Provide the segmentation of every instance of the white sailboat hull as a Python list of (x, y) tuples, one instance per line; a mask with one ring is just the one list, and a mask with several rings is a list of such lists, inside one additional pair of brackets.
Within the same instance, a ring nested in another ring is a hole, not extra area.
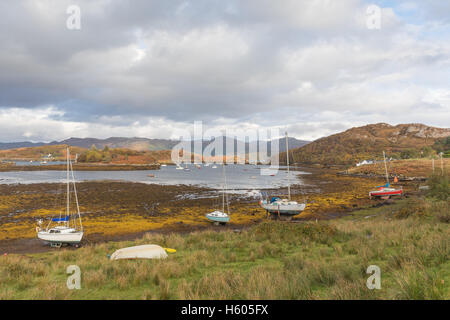
[(298, 203), (294, 202), (288, 203), (290, 202), (280, 203), (276, 202), (272, 203), (268, 203), (264, 200), (261, 204), (262, 208), (263, 208), (269, 212), (274, 214), (287, 215), (295, 215), (299, 214), (305, 209), (306, 205), (305, 203)]
[(306, 207), (306, 203), (298, 203), (295, 201), (291, 201), (291, 196), (289, 174), (289, 143), (287, 131), (285, 135), (286, 139), (287, 168), (288, 190), (288, 199), (282, 199), (275, 197), (270, 201), (266, 200), (260, 202), (261, 207), (271, 214), (275, 214), (279, 215), (290, 216), (291, 217), (300, 214)]
[(206, 213), (206, 218), (214, 222), (225, 223), (229, 222), (230, 218), (229, 218), (228, 214), (225, 213), (220, 211), (214, 211), (214, 212), (207, 214)]
[(77, 231), (69, 233), (51, 233), (47, 231), (39, 231), (37, 235), (39, 239), (43, 240), (50, 243), (64, 243), (73, 244), (80, 243), (82, 239), (83, 235), (84, 232), (80, 231)]
[[(36, 230), (38, 238), (46, 242), (60, 244), (76, 244), (80, 243), (83, 237), (83, 230), (76, 189), (75, 184), (75, 179), (73, 173), (72, 163), (70, 161), (70, 151), (68, 147), (67, 150), (67, 200), (66, 215), (62, 216), (61, 212), (59, 218), (53, 218), (45, 230), (41, 229), (42, 220), (37, 221), (39, 225)], [(78, 221), (75, 219), (70, 220), (70, 173), (72, 173), (73, 187), (75, 198), (78, 217)], [(51, 228), (51, 222), (58, 222), (57, 226)]]

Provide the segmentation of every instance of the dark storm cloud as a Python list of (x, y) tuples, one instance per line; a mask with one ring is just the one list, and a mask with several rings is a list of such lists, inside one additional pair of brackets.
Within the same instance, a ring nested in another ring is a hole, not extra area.
[[(421, 103), (448, 107), (448, 92), (444, 91), (449, 63), (449, 45), (444, 38), (427, 39), (427, 28), (421, 25), (411, 26), (389, 8), (390, 2), (383, 1), (383, 24), (381, 30), (373, 31), (366, 28), (366, 9), (369, 3), (362, 0), (328, 1), (236, 1), (203, 0), (191, 1), (125, 1), (81, 0), (0, 1), (0, 107), (5, 110), (4, 117), (16, 117), (21, 109), (34, 109), (48, 125), (57, 126), (58, 121), (64, 123), (64, 134), (69, 135), (86, 129), (86, 124), (101, 122), (109, 127), (104, 129), (105, 134), (116, 130), (129, 134), (125, 126), (148, 128), (148, 124), (161, 127), (161, 136), (171, 135), (170, 129), (160, 124), (162, 120), (174, 126), (200, 119), (218, 125), (231, 121), (233, 125), (284, 126), (302, 122), (305, 129), (291, 129), (301, 134), (319, 135), (330, 132), (319, 127), (326, 126), (332, 130), (374, 119), (380, 119), (394, 107), (404, 114), (408, 109)], [(440, 21), (443, 12), (448, 13), (449, 7), (432, 1), (423, 2), (411, 1), (425, 11), (430, 22), (434, 17)], [(81, 30), (70, 31), (66, 27), (67, 7), (74, 4), (81, 7)], [(31, 127), (18, 129), (17, 136), (43, 137), (42, 130), (33, 131)], [(413, 121), (422, 116), (409, 114), (403, 122)], [(433, 123), (440, 124), (441, 116), (437, 115)], [(348, 120), (338, 119), (343, 113)]]

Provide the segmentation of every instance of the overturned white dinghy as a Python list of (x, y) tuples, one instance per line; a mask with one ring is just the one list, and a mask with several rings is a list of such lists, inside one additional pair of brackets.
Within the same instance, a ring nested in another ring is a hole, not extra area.
[(165, 250), (161, 247), (157, 245), (141, 245), (132, 247), (124, 248), (117, 250), (111, 255), (110, 260), (129, 259), (164, 259), (168, 256)]

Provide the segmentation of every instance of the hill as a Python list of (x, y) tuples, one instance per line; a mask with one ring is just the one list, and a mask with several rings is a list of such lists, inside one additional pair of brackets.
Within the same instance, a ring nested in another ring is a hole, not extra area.
[(64, 140), (60, 142), (52, 142), (49, 144), (66, 144), (72, 146), (76, 146), (84, 148), (89, 148), (94, 145), (98, 149), (102, 149), (107, 146), (109, 148), (122, 148), (134, 150), (139, 151), (146, 151), (169, 150), (179, 142), (175, 140), (161, 139), (153, 139), (134, 137), (130, 138), (124, 137), (111, 137), (106, 139), (86, 138), (72, 138)]
[(36, 143), (28, 141), (23, 141), (19, 142), (0, 142), (0, 150), (5, 150), (21, 148), (36, 147), (46, 145), (46, 143), (40, 142), (36, 142)]
[[(439, 128), (428, 126), (421, 124), (402, 124), (394, 126), (384, 123), (378, 123), (349, 129), (343, 132), (319, 139), (299, 148), (292, 150), (290, 156), (292, 161), (296, 163), (334, 165), (343, 165), (354, 164), (365, 159), (381, 159), (383, 149), (389, 157), (398, 158), (411, 158), (435, 154), (436, 141), (445, 140), (450, 134), (450, 128)], [(287, 155), (282, 154), (279, 161), (285, 161)]]
[(120, 137), (111, 137), (106, 139), (88, 138), (71, 138), (59, 141), (53, 141), (48, 143), (42, 142), (31, 142), (27, 141), (15, 142), (0, 142), (0, 150), (5, 150), (22, 148), (44, 146), (51, 146), (66, 145), (88, 149), (94, 145), (98, 149), (103, 149), (106, 145), (110, 148), (123, 148), (140, 151), (153, 150), (151, 151), (162, 150), (169, 150), (179, 142), (175, 140), (161, 139), (152, 139), (133, 137), (134, 138)]
[[(120, 148), (138, 151), (148, 151), (171, 150), (175, 145), (179, 143), (179, 140), (159, 139), (153, 139), (134, 137), (130, 138), (126, 137), (111, 137), (106, 139), (88, 138), (71, 138), (60, 141), (53, 141), (49, 143), (39, 142), (30, 142), (26, 141), (18, 142), (8, 142), (0, 143), (0, 150), (5, 150), (32, 147), (45, 146), (51, 146), (66, 145), (88, 149), (94, 146), (98, 149), (102, 149), (106, 147), (111, 148)], [(249, 143), (234, 138), (234, 143), (235, 148), (239, 147), (248, 152), (250, 143), (253, 147), (257, 142), (253, 141)], [(290, 148), (297, 148), (309, 143), (309, 141), (299, 140), (290, 136), (289, 141)], [(279, 149), (281, 153), (286, 151), (285, 139), (281, 138), (279, 141)], [(213, 140), (204, 140), (203, 143), (203, 149)], [(268, 149), (270, 155), (271, 145), (268, 143)], [(227, 140), (233, 140), (233, 138), (227, 138)]]
[(106, 146), (102, 149), (98, 149), (93, 146), (89, 149), (82, 152), (78, 158), (78, 162), (83, 163), (98, 163), (123, 164), (137, 164), (162, 163), (171, 163), (171, 154), (170, 150), (144, 151), (139, 151), (122, 148), (110, 148)]
[[(78, 155), (78, 162), (83, 163), (98, 163), (123, 164), (145, 164), (161, 162), (166, 163), (171, 162), (171, 154), (169, 150), (145, 151), (139, 151), (123, 148), (108, 148), (107, 146), (102, 149), (97, 149), (93, 147), (89, 149), (86, 148), (70, 146), (72, 159)], [(51, 160), (65, 160), (67, 144), (60, 145), (49, 145), (34, 147), (21, 148), (6, 150), (0, 150), (0, 160), (4, 160), (29, 161), (29, 160), (38, 161), (42, 159)]]
[[(39, 160), (47, 157), (51, 160), (64, 160), (66, 156), (65, 150), (68, 145), (63, 144), (61, 145), (50, 145), (31, 147), (27, 147), (5, 150), (0, 150), (0, 159), (15, 160)], [(71, 151), (73, 158), (76, 153), (81, 153), (85, 151), (85, 149), (77, 147), (71, 147)], [(49, 158), (48, 155), (52, 155)]]

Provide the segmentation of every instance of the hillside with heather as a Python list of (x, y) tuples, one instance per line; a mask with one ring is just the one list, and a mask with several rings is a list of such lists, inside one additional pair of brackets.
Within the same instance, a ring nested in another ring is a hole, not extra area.
[[(36, 161), (44, 159), (53, 160), (64, 160), (66, 157), (66, 149), (68, 145), (63, 144), (59, 145), (50, 145), (31, 147), (27, 147), (4, 150), (0, 150), (0, 160), (17, 160), (32, 161)], [(71, 149), (72, 158), (74, 158), (76, 153), (80, 154), (86, 150), (86, 149), (78, 147), (70, 147)]]
[[(108, 148), (107, 146), (102, 149), (98, 149), (93, 146), (89, 149), (85, 148), (70, 146), (72, 160), (76, 157), (79, 163), (99, 163), (122, 164), (138, 164), (167, 163), (171, 162), (171, 154), (170, 150), (145, 151), (139, 151), (123, 148)], [(0, 150), (0, 160), (23, 161), (38, 161), (42, 160), (57, 161), (66, 159), (66, 149), (68, 145), (65, 144), (61, 145), (50, 145), (34, 147), (21, 148), (6, 150)]]
[[(76, 146), (84, 148), (89, 148), (93, 146), (99, 149), (107, 147), (111, 149), (115, 148), (118, 149), (129, 149), (137, 151), (148, 151), (169, 150), (179, 142), (175, 140), (161, 139), (152, 139), (136, 137), (129, 138), (127, 137), (111, 137), (106, 139), (86, 138), (71, 138), (61, 141), (60, 143), (66, 144), (72, 146)], [(50, 144), (57, 143), (59, 142), (51, 142)]]
[(141, 164), (164, 163), (171, 163), (171, 150), (143, 151), (139, 151), (123, 148), (109, 148), (106, 146), (102, 149), (98, 149), (94, 146), (89, 149), (81, 153), (78, 158), (78, 162), (83, 163), (98, 163), (121, 164)]
[[(299, 148), (291, 150), (290, 155), (291, 162), (296, 163), (334, 165), (346, 165), (353, 164), (366, 159), (382, 159), (382, 151), (384, 150), (388, 156), (399, 159), (403, 159), (433, 156), (442, 151), (446, 154), (448, 150), (442, 150), (448, 147), (447, 143), (450, 135), (450, 128), (439, 128), (428, 126), (421, 124), (402, 124), (394, 126), (384, 123), (378, 123), (349, 129), (343, 132), (319, 139)], [(286, 153), (280, 155), (280, 161), (285, 161)]]

